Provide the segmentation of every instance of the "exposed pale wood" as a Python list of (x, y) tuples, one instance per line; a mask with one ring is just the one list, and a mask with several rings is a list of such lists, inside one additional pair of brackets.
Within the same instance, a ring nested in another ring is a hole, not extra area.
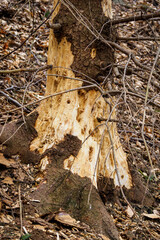
[(108, 18), (112, 19), (112, 0), (102, 0), (102, 5), (103, 11), (107, 17), (110, 17)]
[[(43, 153), (48, 149), (63, 141), (66, 134), (70, 134), (78, 137), (83, 142), (86, 138), (99, 124), (97, 118), (103, 118), (108, 119), (110, 112), (110, 107), (104, 100), (96, 90), (93, 89), (89, 91), (82, 90), (79, 92), (72, 92), (59, 96), (47, 100), (41, 104), (38, 110), (39, 112), (39, 116), (36, 122), (36, 129), (38, 133), (38, 137), (32, 142), (30, 149), (32, 150), (38, 150), (41, 155)], [(103, 176), (114, 179), (115, 185), (119, 185), (117, 180), (110, 141), (105, 125), (98, 127), (82, 146), (77, 157), (70, 156), (69, 158), (64, 161), (64, 168), (69, 169), (74, 173), (78, 174), (82, 177), (86, 176), (92, 179), (95, 186), (97, 186), (97, 181), (99, 176)], [(70, 77), (75, 77), (74, 72), (65, 68), (70, 68), (74, 60), (74, 57), (71, 50), (71, 44), (64, 36), (59, 44), (58, 43), (51, 28), (50, 33), (48, 56), (48, 63), (58, 67), (55, 69), (49, 70), (49, 74), (55, 74), (64, 75)], [(109, 125), (113, 140), (116, 153), (116, 157), (117, 165), (122, 185), (124, 185), (128, 188), (132, 187), (132, 182), (127, 162), (126, 155), (123, 150), (119, 140), (119, 137), (117, 132), (116, 123), (112, 122), (113, 123), (108, 123)], [(48, 76), (47, 83), (46, 95), (82, 86), (81, 81), (76, 81), (60, 77)], [(91, 53), (91, 58), (96, 57), (96, 48)], [(104, 131), (104, 138), (100, 147), (100, 144), (102, 137)], [(115, 111), (110, 118), (115, 119)], [(98, 162), (97, 161), (98, 153), (101, 146)], [(47, 162), (46, 156), (44, 161)], [(42, 159), (42, 166), (44, 166)], [(63, 68), (57, 68), (59, 67), (65, 67)]]

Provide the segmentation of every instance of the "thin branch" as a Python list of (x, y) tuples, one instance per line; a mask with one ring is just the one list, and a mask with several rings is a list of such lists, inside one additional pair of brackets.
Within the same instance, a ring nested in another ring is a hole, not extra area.
[(156, 17), (160, 17), (160, 11), (157, 11), (157, 12), (150, 14), (142, 15), (144, 14), (142, 14), (138, 16), (133, 16), (125, 18), (118, 19), (114, 20), (110, 20), (110, 22), (108, 22), (112, 25), (115, 25), (121, 23), (127, 23), (133, 21), (146, 20)]
[(3, 112), (3, 114), (10, 113), (21, 109), (35, 104), (40, 103), (40, 102), (50, 98), (53, 97), (67, 93), (75, 91), (84, 89), (98, 87), (94, 84), (89, 85), (80, 87), (67, 90), (56, 93), (43, 97), (43, 98), (32, 102), (24, 105), (24, 106), (19, 107), (9, 111)]
[(21, 194), (21, 186), (19, 182), (18, 191), (19, 199), (20, 213), (20, 233), (22, 237), (23, 231), (23, 224), (22, 211), (22, 207)]
[[(103, 97), (109, 98), (111, 96), (115, 96), (122, 93), (122, 91), (120, 90), (111, 90), (113, 91), (108, 91), (104, 93)], [(139, 94), (129, 91), (128, 91), (125, 93), (142, 99), (145, 100), (145, 96)], [(147, 104), (150, 103), (150, 104), (155, 106), (159, 108), (160, 108), (160, 104), (157, 103), (150, 100), (148, 100)]]
[(52, 69), (52, 65), (47, 65), (42, 67), (36, 68), (23, 68), (19, 69), (7, 70), (0, 70), (0, 74), (10, 74), (22, 72), (35, 72), (36, 71), (37, 72), (49, 69)]
[[(144, 80), (148, 81), (149, 80), (145, 77), (137, 73), (138, 71), (142, 71), (142, 69), (138, 68), (127, 68), (126, 74), (129, 75), (133, 74), (137, 76), (143, 80)], [(153, 80), (151, 80), (151, 84), (159, 90), (160, 90), (160, 87), (158, 83)], [(124, 69), (124, 67), (116, 65), (114, 66), (117, 66), (119, 70), (123, 71)]]
[(23, 231), (23, 224), (22, 211), (22, 206), (21, 193), (21, 185), (19, 182), (18, 190), (19, 204), (20, 217), (21, 231), (20, 232), (22, 237)]
[(129, 206), (135, 215), (135, 212), (131, 205), (127, 199), (124, 193), (121, 183), (119, 174), (117, 164), (115, 149), (112, 137), (108, 124), (106, 122), (106, 125), (108, 132), (111, 145), (112, 148), (113, 158), (115, 169), (115, 170), (117, 177), (118, 183), (123, 197), (126, 202)]
[(147, 153), (150, 163), (153, 173), (154, 172), (155, 178), (156, 178), (155, 172), (153, 171), (153, 166), (152, 161), (148, 147), (145, 139), (144, 132), (145, 119), (146, 115), (146, 109), (148, 97), (149, 89), (150, 84), (153, 73), (156, 63), (157, 63), (160, 51), (160, 47), (159, 46), (155, 60), (152, 67), (150, 75), (148, 81), (146, 92), (144, 107), (143, 117), (142, 126), (142, 136), (145, 146)]
[(91, 193), (93, 188), (94, 182), (96, 176), (97, 168), (99, 160), (99, 156), (100, 156), (101, 149), (103, 142), (105, 134), (106, 128), (107, 127), (105, 127), (101, 136), (101, 138), (100, 142), (97, 156), (95, 165), (94, 170), (93, 176), (90, 189), (88, 196), (88, 203), (90, 206), (90, 201)]
[(128, 58), (128, 60), (125, 66), (124, 71), (123, 78), (122, 78), (124, 93), (124, 100), (126, 104), (126, 91), (127, 93), (126, 87), (125, 80), (127, 68), (131, 59), (131, 53)]
[[(11, 102), (15, 105), (21, 108), (23, 107), (22, 104), (21, 104), (16, 100), (14, 99), (4, 92), (0, 90), (0, 94), (2, 94), (4, 96)], [(26, 113), (30, 113), (30, 110), (28, 108), (24, 107), (24, 110)]]
[(153, 38), (155, 37), (118, 37), (120, 36), (116, 37), (117, 40), (126, 41), (153, 41), (160, 40), (160, 38), (158, 37)]
[(94, 79), (90, 81), (85, 79), (75, 78), (62, 75), (56, 74), (49, 74), (46, 76), (53, 76), (60, 77), (73, 80), (82, 81), (90, 84), (93, 83), (94, 83), (100, 92), (102, 95), (103, 93), (103, 89), (101, 87)]

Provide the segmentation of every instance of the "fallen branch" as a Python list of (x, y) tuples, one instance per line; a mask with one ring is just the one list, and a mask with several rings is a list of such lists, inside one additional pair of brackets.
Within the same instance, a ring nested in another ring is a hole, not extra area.
[[(147, 81), (149, 80), (145, 77), (137, 73), (139, 71), (141, 71), (141, 69), (131, 68), (127, 68), (126, 74), (129, 75), (133, 74), (137, 76), (143, 80), (143, 81)], [(160, 85), (152, 79), (151, 80), (151, 84), (159, 90), (160, 90)], [(119, 70), (124, 71), (124, 67), (116, 65), (117, 66)]]
[(29, 109), (25, 107), (23, 108), (23, 107), (18, 101), (14, 99), (4, 92), (0, 90), (0, 94), (2, 94), (4, 96), (11, 102), (15, 105), (19, 107), (24, 109), (24, 110), (26, 113), (30, 113), (30, 110)]
[(143, 115), (142, 128), (142, 136), (145, 146), (149, 160), (151, 167), (152, 170), (154, 174), (156, 181), (157, 179), (154, 169), (153, 164), (151, 157), (151, 155), (149, 151), (148, 146), (146, 142), (144, 132), (144, 128), (146, 116), (146, 109), (148, 98), (149, 88), (153, 73), (156, 63), (157, 63), (160, 52), (160, 46), (157, 51), (157, 52), (154, 63), (153, 64), (150, 74), (148, 81), (146, 92), (145, 98), (144, 109)]
[(155, 37), (118, 37), (115, 39), (123, 41), (153, 41), (160, 40), (160, 38), (158, 37), (153, 38)]
[(144, 14), (142, 14), (138, 16), (133, 16), (125, 18), (118, 19), (114, 20), (110, 20), (108, 24), (110, 23), (111, 25), (115, 25), (121, 23), (127, 23), (133, 21), (146, 20), (150, 19), (155, 20), (152, 18), (160, 17), (160, 11), (157, 11), (157, 12), (150, 14), (142, 15)]
[[(110, 90), (112, 91), (108, 91), (102, 95), (104, 96), (102, 97), (109, 98), (112, 96), (115, 96), (121, 94), (122, 92), (122, 90)], [(128, 91), (125, 93), (142, 99), (145, 100), (145, 96), (139, 94), (129, 91)], [(147, 104), (150, 103), (150, 104), (155, 106), (159, 108), (160, 108), (160, 104), (154, 102), (150, 100), (148, 100)]]
[(52, 67), (52, 65), (47, 65), (42, 67), (36, 68), (23, 68), (19, 69), (7, 70), (0, 70), (0, 74), (11, 74), (21, 72), (33, 72), (38, 71), (36, 72), (42, 71), (47, 69), (51, 69)]

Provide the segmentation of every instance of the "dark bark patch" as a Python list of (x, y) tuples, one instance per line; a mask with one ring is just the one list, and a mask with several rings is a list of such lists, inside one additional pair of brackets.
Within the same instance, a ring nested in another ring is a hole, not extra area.
[[(37, 137), (37, 132), (34, 127), (36, 120), (38, 116), (38, 112), (35, 111), (35, 112), (26, 117), (25, 118), (25, 122), (24, 124), (23, 119), (13, 122), (10, 123), (5, 126), (1, 136), (0, 137), (0, 143), (5, 146), (4, 150), (3, 151), (4, 156), (9, 157), (13, 156), (14, 155), (19, 155), (23, 163), (37, 163), (37, 162), (40, 158), (39, 154), (35, 152), (31, 152), (30, 149), (30, 144), (32, 140), (36, 137)], [(0, 133), (2, 129), (2, 126), (0, 126)]]
[(66, 134), (63, 141), (62, 141), (54, 147), (47, 150), (46, 151), (42, 156), (42, 158), (47, 155), (51, 161), (53, 165), (56, 165), (56, 167), (63, 167), (63, 161), (68, 158), (68, 157), (72, 155), (75, 157), (77, 156), (79, 151), (81, 147), (82, 142), (77, 136), (69, 135), (71, 134)]
[(151, 194), (146, 187), (146, 182), (145, 184), (141, 176), (140, 177), (136, 170), (131, 170), (131, 174), (133, 183), (133, 187), (132, 188), (128, 190), (129, 189), (124, 189), (124, 191), (129, 200), (133, 203), (138, 204), (142, 204), (147, 207), (151, 207), (154, 201), (154, 199)]
[[(91, 183), (90, 179), (86, 177), (82, 178), (76, 174), (74, 174), (67, 170), (63, 169), (58, 169), (53, 166), (48, 169), (46, 176), (46, 183), (42, 184), (35, 192), (31, 194), (31, 198), (36, 199), (40, 201), (39, 203), (33, 203), (37, 210), (40, 215), (45, 215), (49, 213), (58, 211), (60, 208), (64, 210), (74, 218), (80, 221), (85, 223), (96, 230), (98, 232), (103, 234), (107, 236), (111, 239), (119, 239), (118, 233), (111, 217), (107, 212), (103, 203), (95, 187), (92, 186), (91, 196), (90, 193), (91, 187)], [(88, 200), (90, 194), (90, 200)]]
[[(85, 74), (94, 79), (97, 80), (98, 76), (106, 75), (109, 71), (109, 68), (104, 70), (101, 69), (114, 62), (114, 53), (112, 48), (103, 43), (99, 40), (96, 40), (96, 38), (87, 28), (87, 26), (94, 32), (93, 26), (106, 40), (113, 38), (113, 33), (110, 28), (105, 26), (105, 23), (109, 20), (103, 13), (100, 0), (93, 0), (89, 3), (85, 0), (80, 1), (78, 0), (71, 0), (72, 4), (78, 9), (79, 13), (83, 15), (86, 22), (86, 27), (76, 19), (66, 6), (62, 4), (60, 10), (58, 14), (54, 19), (54, 23), (60, 23), (62, 28), (54, 31), (55, 36), (59, 43), (63, 37), (67, 37), (67, 41), (71, 42), (71, 49), (74, 56), (74, 61), (72, 65), (72, 69), (80, 72)], [(80, 77), (85, 78), (81, 73), (75, 72), (76, 77)], [(93, 48), (95, 53), (95, 57), (91, 57), (91, 53), (93, 52)], [(86, 21), (87, 18), (89, 22)], [(90, 26), (89, 21), (91, 24)]]
[[(130, 189), (128, 189), (123, 186), (123, 188), (125, 195), (131, 204), (138, 204), (138, 205), (143, 203), (143, 205), (147, 207), (151, 207), (153, 204), (154, 200), (151, 194), (148, 190), (146, 191), (145, 183), (144, 183), (142, 178), (135, 172), (137, 171), (131, 171), (131, 174), (133, 183), (133, 187)], [(113, 180), (113, 179), (101, 176), (98, 180), (98, 184), (97, 182), (99, 192), (102, 199), (104, 203), (107, 202), (120, 203), (121, 192), (119, 187), (115, 187)]]

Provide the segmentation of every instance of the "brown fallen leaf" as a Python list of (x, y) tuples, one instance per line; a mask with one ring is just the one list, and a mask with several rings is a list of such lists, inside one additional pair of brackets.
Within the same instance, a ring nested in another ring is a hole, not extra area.
[(154, 214), (150, 214), (144, 213), (141, 215), (151, 219), (160, 219), (160, 215), (156, 214), (152, 213)]
[(33, 225), (33, 228), (36, 229), (40, 230), (45, 231), (45, 228), (47, 227), (40, 225)]
[(134, 214), (133, 210), (130, 208), (130, 207), (129, 205), (125, 211), (127, 213), (128, 217), (132, 218)]
[(10, 177), (6, 177), (6, 178), (2, 180), (2, 183), (5, 183), (10, 185), (14, 184), (13, 181), (14, 180)]
[(72, 226), (82, 229), (86, 228), (82, 226), (79, 224), (79, 221), (77, 221), (69, 215), (69, 214), (62, 210), (58, 211), (60, 212), (55, 213), (55, 215), (54, 219), (59, 222), (63, 224), (70, 225), (68, 226)]
[(0, 153), (0, 164), (6, 166), (6, 167), (10, 167), (15, 164), (17, 163), (12, 159), (9, 160), (4, 157), (2, 153)]

